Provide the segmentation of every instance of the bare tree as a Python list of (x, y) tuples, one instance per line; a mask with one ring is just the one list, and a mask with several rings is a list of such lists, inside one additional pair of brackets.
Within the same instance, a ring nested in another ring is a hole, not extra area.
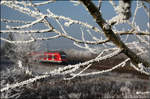
[[(16, 36), (21, 35), (24, 39), (17, 39), (13, 41), (2, 37), (0, 39), (6, 42), (13, 44), (20, 44), (20, 46), (30, 43), (39, 41), (56, 39), (60, 38), (64, 38), (68, 39), (73, 42), (74, 45), (78, 47), (89, 51), (93, 53), (99, 54), (94, 58), (85, 62), (73, 65), (70, 65), (51, 71), (47, 74), (39, 76), (8, 86), (1, 89), (1, 92), (9, 89), (10, 88), (14, 88), (22, 85), (31, 83), (39, 79), (45, 78), (51, 75), (65, 75), (69, 74), (71, 77), (63, 79), (69, 80), (75, 77), (80, 76), (84, 76), (100, 74), (105, 72), (109, 72), (117, 68), (124, 67), (130, 60), (130, 66), (136, 70), (147, 75), (150, 75), (149, 50), (150, 35), (149, 31), (150, 29), (150, 25), (148, 21), (147, 24), (143, 24), (148, 27), (142, 31), (139, 24), (136, 23), (135, 19), (139, 10), (140, 9), (144, 11), (147, 17), (147, 21), (150, 17), (150, 13), (149, 9), (147, 5), (149, 5), (149, 1), (145, 0), (146, 1), (136, 1), (136, 6), (134, 12), (131, 12), (131, 7), (132, 1), (130, 0), (129, 1), (123, 0), (118, 1), (118, 4), (112, 0), (106, 1), (99, 0), (98, 5), (96, 5), (96, 2), (92, 2), (91, 0), (87, 0), (71, 1), (75, 6), (83, 5), (87, 10), (99, 26), (93, 26), (87, 23), (64, 16), (58, 15), (51, 11), (51, 9), (47, 9), (47, 14), (43, 13), (38, 7), (43, 6), (50, 3), (58, 3), (52, 0), (50, 1), (38, 2), (38, 3), (30, 1), (1, 1), (1, 4), (20, 12), (21, 13), (30, 16), (35, 19), (33, 21), (13, 20), (5, 19), (1, 19), (2, 22), (9, 23), (20, 23), (24, 24), (15, 26), (8, 25), (6, 26), (7, 30), (1, 30), (0, 32), (1, 34), (14, 33)], [(116, 65), (109, 69), (94, 72), (84, 73), (84, 71), (91, 67), (93, 63), (105, 60), (113, 57), (123, 52), (128, 58)], [(102, 4), (107, 2), (113, 7), (116, 14), (115, 16), (108, 20), (104, 19), (102, 16), (103, 14), (101, 10), (102, 8)], [(74, 24), (80, 26), (81, 39), (75, 37), (70, 34), (67, 29), (71, 28)], [(122, 24), (126, 24), (131, 28), (126, 30), (120, 30), (116, 27)], [(29, 28), (36, 25), (40, 23), (46, 27), (43, 29), (31, 29)], [(51, 33), (55, 35), (51, 36), (45, 37), (39, 37), (31, 35), (33, 34), (42, 35), (47, 33)], [(60, 29), (51, 22), (50, 23), (49, 19), (53, 19)], [(26, 66), (22, 66), (22, 61), (18, 60), (18, 64), (21, 68)], [(86, 40), (86, 35), (90, 35), (92, 40)], [(98, 33), (100, 37), (95, 36), (94, 33)], [(130, 37), (134, 37), (134, 40), (129, 40)], [(25, 39), (25, 35), (28, 35), (27, 39)], [(100, 45), (100, 47), (92, 47)]]

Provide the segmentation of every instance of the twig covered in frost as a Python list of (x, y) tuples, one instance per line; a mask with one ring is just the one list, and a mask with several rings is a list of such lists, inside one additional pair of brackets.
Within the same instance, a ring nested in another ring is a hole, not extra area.
[(111, 19), (110, 18), (109, 22), (111, 25), (123, 23), (126, 23), (126, 19), (127, 21), (131, 16), (131, 8), (130, 10), (131, 6), (131, 0), (125, 1), (127, 0), (121, 0), (119, 1), (119, 5), (117, 7), (116, 4), (113, 2), (115, 1), (110, 0), (110, 4), (112, 4), (112, 7), (113, 5), (115, 11), (116, 11), (118, 15), (117, 15)]
[(147, 7), (142, 0), (141, 2), (143, 6), (144, 10), (149, 18), (150, 18), (150, 9), (148, 8)]
[[(116, 69), (120, 67), (124, 67), (127, 61), (131, 60), (129, 58), (124, 61), (113, 67), (109, 69), (104, 70), (95, 72), (87, 73), (81, 74), (77, 76), (87, 76), (100, 74), (108, 72), (112, 72), (111, 71)], [(73, 75), (77, 75), (75, 74), (70, 74)]]
[(135, 20), (139, 7), (138, 8), (139, 3), (138, 2), (140, 1), (137, 1), (136, 7), (133, 15), (132, 24), (134, 24)]
[(57, 14), (52, 13), (52, 10), (51, 12), (48, 8), (47, 11), (49, 14), (46, 16), (51, 17), (57, 19), (59, 19), (67, 21), (72, 24), (78, 24), (82, 26), (86, 27), (95, 31), (96, 32), (101, 32), (98, 28), (91, 25), (87, 23), (82, 22), (78, 20), (74, 20), (68, 17), (56, 15)]
[[(97, 45), (97, 44), (101, 44), (105, 43), (109, 41), (108, 39), (104, 40), (94, 41), (85, 41), (85, 42), (81, 40), (75, 38), (71, 36), (63, 34), (60, 32), (54, 29), (52, 30), (48, 30), (44, 32), (48, 32), (55, 31), (53, 32), (58, 33), (58, 35), (50, 37), (48, 37), (42, 38), (44, 37), (40, 38), (37, 38), (25, 41), (12, 41), (1, 37), (0, 39), (9, 43), (29, 43), (34, 42), (38, 40), (50, 40), (56, 38), (63, 37), (71, 40), (78, 43), (83, 43)], [(26, 33), (30, 32), (33, 33), (37, 32), (37, 33), (42, 31), (23, 31), (20, 33)], [(9, 33), (8, 30), (7, 33)], [(18, 32), (19, 34), (19, 31)]]
[(131, 16), (131, 0), (125, 1), (127, 0), (120, 0), (119, 3), (119, 4), (116, 9), (115, 9), (119, 16), (120, 15), (121, 16), (123, 20), (128, 20)]
[(129, 35), (127, 34), (132, 35), (146, 35), (150, 36), (150, 33), (145, 31), (138, 31), (132, 30), (134, 31), (131, 30), (127, 31), (119, 31), (114, 34), (125, 35)]
[(52, 30), (50, 29), (45, 29), (41, 30), (0, 30), (0, 33), (17, 33), (21, 34), (28, 33), (39, 33), (52, 32)]
[(55, 18), (56, 21), (59, 25), (65, 35), (67, 35), (67, 33), (63, 26), (61, 24), (58, 19)]
[(46, 1), (38, 3), (34, 3), (35, 6), (40, 6), (45, 5), (51, 3), (53, 3), (57, 0), (48, 0), (50, 1)]
[(24, 41), (17, 41), (19, 40), (15, 41), (12, 41), (1, 37), (0, 40), (2, 40), (9, 43), (14, 44), (23, 43), (21, 44), (34, 42), (33, 38), (32, 40)]
[(13, 26), (8, 26), (5, 28), (12, 29), (21, 29), (30, 27), (36, 24), (41, 22), (44, 18), (46, 16), (42, 16), (42, 17), (34, 21), (33, 21), (29, 24), (24, 24), (26, 25), (11, 27)]
[(16, 20), (3, 19), (1, 19), (1, 22), (12, 23), (19, 23), (28, 24), (32, 22), (33, 21), (28, 21)]
[(27, 80), (23, 81), (19, 83), (18, 82), (14, 84), (8, 85), (5, 87), (1, 89), (0, 88), (0, 92), (7, 91), (7, 90), (15, 88), (21, 86), (32, 83), (40, 79), (45, 78), (51, 76), (49, 75), (43, 75), (41, 76), (37, 76), (33, 78), (31, 78)]
[[(89, 47), (89, 45), (85, 43), (85, 45), (84, 43), (84, 47), (74, 42), (74, 45), (78, 46), (80, 48), (86, 49), (90, 51), (91, 53), (95, 53), (94, 49)], [(86, 42), (84, 35), (83, 29), (81, 28), (80, 27), (82, 35), (82, 40), (85, 42)]]
[(24, 44), (27, 43), (25, 44), (35, 42), (38, 40), (47, 40), (56, 39), (62, 36), (58, 35), (55, 35), (57, 36), (45, 37), (37, 38), (29, 40), (25, 40), (24, 42), (24, 40), (20, 40), (19, 42), (19, 40), (13, 41), (3, 38), (0, 38), (2, 40), (9, 43), (14, 44), (20, 44), (18, 43), (22, 44), (20, 43)]
[(71, 0), (69, 1), (75, 4), (72, 5), (77, 6), (81, 3), (79, 1)]
[(117, 6), (113, 0), (109, 0), (110, 4), (112, 5), (115, 10)]
[[(45, 5), (50, 3), (54, 3), (56, 1), (54, 0), (50, 0), (46, 1), (34, 3), (35, 6), (40, 6)], [(12, 1), (16, 4), (20, 4), (26, 6), (31, 6), (32, 4), (31, 3), (27, 3), (27, 0), (26, 2), (24, 1), (18, 1), (20, 2), (16, 1)], [(31, 1), (32, 1), (33, 0), (31, 0)]]
[[(77, 20), (74, 20), (68, 17), (60, 16), (59, 16), (55, 14), (44, 14), (40, 12), (36, 11), (33, 11), (28, 8), (24, 8), (20, 6), (15, 4), (12, 2), (3, 2), (2, 4), (7, 6), (18, 11), (33, 17), (46, 16), (50, 18), (52, 17), (53, 18), (65, 20), (71, 22), (73, 24), (78, 24), (84, 26), (93, 30), (96, 32), (101, 32), (98, 28), (88, 24), (89, 23), (85, 23)], [(48, 13), (52, 13), (48, 8), (47, 11)]]
[(7, 6), (22, 13), (29, 15), (27, 16), (36, 17), (36, 18), (45, 14), (39, 13), (36, 11), (34, 11), (29, 8), (20, 6), (15, 3), (19, 1), (14, 2), (12, 1), (6, 2), (8, 1), (2, 3), (2, 4)]
[(147, 75), (150, 75), (150, 68), (147, 67), (146, 69), (145, 65), (144, 67), (142, 63), (139, 63), (137, 68), (131, 61), (130, 66), (132, 67), (136, 70)]
[[(133, 29), (135, 30), (133, 31), (138, 31), (140, 34), (140, 30), (141, 30), (138, 25), (137, 25), (134, 23), (132, 23), (128, 21), (128, 23), (132, 28)], [(140, 36), (138, 35), (134, 35), (141, 41), (139, 42), (143, 42), (148, 45), (149, 45), (149, 41), (148, 41)], [(149, 35), (150, 33), (146, 33)]]
[(99, 39), (93, 35), (89, 29), (87, 31), (92, 38), (93, 40), (98, 41)]
[[(80, 72), (80, 75), (73, 73), (69, 74), (74, 77), (75, 76), (88, 76), (100, 74), (113, 71), (114, 70), (120, 67), (124, 67), (126, 64), (130, 59), (131, 58), (127, 58), (127, 59), (117, 65), (112, 67), (112, 68), (104, 70), (94, 72), (86, 73), (81, 74)], [(136, 67), (136, 66), (131, 63), (133, 62), (130, 62), (130, 66), (134, 68), (136, 70), (147, 75), (150, 75), (150, 68), (144, 68), (146, 67), (141, 64), (143, 63), (139, 63), (138, 65), (140, 68), (140, 69)]]
[(78, 76), (90, 67), (92, 64), (90, 64), (87, 66), (82, 70), (78, 73), (73, 75), (71, 74), (69, 74), (73, 77), (68, 78), (64, 78), (64, 80), (69, 80), (73, 79)]
[(105, 43), (109, 41), (108, 39), (96, 41), (88, 41), (88, 40), (84, 42), (85, 41), (80, 40), (68, 35), (62, 34), (60, 35), (63, 37), (69, 39), (77, 43), (83, 43), (96, 45)]
[(141, 91), (137, 91), (136, 93), (137, 95), (141, 95), (150, 94), (150, 91), (146, 91), (142, 92)]

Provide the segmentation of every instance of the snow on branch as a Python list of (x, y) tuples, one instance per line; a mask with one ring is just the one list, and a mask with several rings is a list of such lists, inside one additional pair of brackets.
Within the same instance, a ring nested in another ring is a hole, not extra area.
[(8, 26), (7, 24), (6, 28), (11, 29), (16, 29), (16, 30), (30, 27), (38, 23), (39, 23), (43, 20), (45, 16), (42, 16), (42, 17), (36, 20), (31, 22), (30, 24), (26, 24), (21, 26), (14, 26), (16, 27)]
[(53, 3), (57, 0), (48, 0), (50, 1), (46, 1), (39, 3), (34, 3), (35, 6), (40, 6), (45, 5), (51, 3)]
[[(114, 70), (120, 67), (124, 67), (126, 64), (126, 62), (130, 60), (129, 58), (127, 59), (115, 66), (109, 69), (104, 70), (100, 71), (93, 72), (89, 73), (86, 73), (78, 75), (79, 76), (88, 76), (100, 74), (113, 71)], [(77, 75), (75, 74), (70, 74), (73, 75)]]
[(1, 19), (1, 22), (12, 23), (19, 23), (28, 24), (32, 22), (33, 21), (28, 21), (16, 20), (3, 19)]
[[(73, 24), (79, 24), (80, 25), (88, 28), (94, 30), (95, 32), (100, 32), (100, 30), (97, 27), (95, 27), (87, 23), (85, 23), (78, 20), (74, 20), (68, 17), (62, 16), (61, 15), (56, 15), (56, 14), (52, 13), (52, 11), (50, 11), (50, 9), (47, 9), (47, 11), (49, 14), (46, 16), (51, 17), (56, 19), (61, 19), (62, 20), (68, 21), (68, 23), (65, 23), (66, 25), (69, 26)], [(69, 24), (69, 25), (68, 25)]]
[(116, 12), (118, 15), (117, 15), (110, 20), (109, 21), (110, 24), (117, 24), (126, 22), (126, 20), (128, 20), (131, 16), (131, 0), (125, 1), (127, 0), (121, 0), (119, 1), (119, 5), (117, 7), (116, 4), (111, 0), (110, 1), (110, 2), (114, 8)]
[(0, 30), (0, 33), (17, 33), (22, 34), (35, 33), (39, 33), (52, 32), (54, 30), (50, 29), (45, 29), (41, 30)]
[(25, 44), (35, 42), (38, 40), (47, 40), (56, 39), (62, 36), (58, 35), (55, 35), (57, 36), (45, 37), (40, 38), (36, 38), (29, 40), (22, 40), (18, 41), (20, 40), (12, 41), (4, 38), (0, 38), (2, 40), (9, 43), (14, 44), (20, 44), (18, 43), (23, 44), (27, 43)]

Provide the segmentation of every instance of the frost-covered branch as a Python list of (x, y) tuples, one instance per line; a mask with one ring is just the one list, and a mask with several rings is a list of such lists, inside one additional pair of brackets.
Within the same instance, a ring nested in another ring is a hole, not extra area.
[(23, 34), (28, 33), (26, 34), (31, 33), (39, 33), (52, 32), (54, 30), (50, 29), (42, 29), (44, 30), (40, 29), (42, 30), (1, 30), (0, 33), (14, 33)]
[(143, 6), (144, 10), (149, 18), (150, 18), (150, 9), (145, 5), (143, 1), (141, 1), (141, 2)]
[(46, 16), (42, 16), (42, 17), (34, 21), (33, 21), (29, 24), (24, 24), (26, 25), (11, 27), (13, 26), (8, 26), (5, 28), (12, 29), (16, 29), (16, 30), (30, 27), (36, 24), (41, 22), (44, 18)]
[[(104, 70), (95, 72), (87, 73), (81, 74), (77, 76), (87, 76), (100, 74), (113, 71), (114, 70), (120, 67), (124, 67), (126, 64), (126, 62), (130, 60), (129, 58), (124, 61), (113, 67), (109, 69)], [(70, 74), (73, 75), (77, 75), (75, 74)]]
[(44, 5), (51, 3), (53, 3), (57, 0), (48, 0), (50, 1), (46, 1), (39, 3), (34, 3), (35, 6), (39, 6)]
[(32, 22), (33, 21), (28, 21), (16, 20), (3, 19), (1, 19), (1, 22), (12, 23), (19, 23), (28, 24)]
[(143, 66), (149, 67), (150, 65), (150, 63), (144, 60), (140, 57), (138, 56), (125, 45), (117, 35), (115, 35), (115, 34), (111, 28), (111, 26), (103, 19), (101, 14), (97, 8), (92, 2), (93, 1), (87, 1), (81, 0), (81, 1), (86, 8), (87, 8), (89, 12), (93, 17), (96, 21), (99, 26), (101, 27), (107, 38), (113, 42), (117, 47), (123, 50), (124, 54), (126, 54), (130, 59), (131, 57), (131, 61), (133, 61), (133, 63), (137, 65), (138, 63), (142, 63), (145, 65)]
[(37, 38), (29, 40), (19, 40), (21, 41), (18, 40), (14, 41), (3, 38), (0, 38), (2, 40), (6, 42), (14, 44), (18, 44), (18, 43), (22, 44), (27, 43), (25, 44), (35, 42), (38, 40), (40, 41), (41, 40), (47, 40), (56, 39), (62, 36), (58, 35), (57, 35), (55, 36), (47, 37)]
[(126, 20), (128, 20), (131, 16), (131, 8), (130, 10), (131, 6), (131, 0), (126, 1), (128, 0), (121, 0), (119, 1), (119, 5), (117, 7), (116, 4), (115, 5), (114, 1), (110, 0), (110, 2), (114, 8), (117, 14), (117, 15), (110, 20), (109, 21), (110, 24), (112, 25), (126, 22)]

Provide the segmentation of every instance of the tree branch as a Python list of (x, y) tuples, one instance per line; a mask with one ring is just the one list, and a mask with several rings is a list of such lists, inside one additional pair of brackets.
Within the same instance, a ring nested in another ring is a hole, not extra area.
[(103, 18), (101, 14), (98, 9), (91, 0), (78, 0), (82, 2), (85, 7), (86, 7), (89, 12), (93, 17), (96, 21), (96, 22), (102, 29), (105, 34), (106, 37), (110, 40), (119, 48), (123, 50), (123, 53), (129, 57), (133, 63), (133, 65), (134, 63), (137, 67), (139, 63), (143, 63), (144, 66), (149, 67), (150, 65), (150, 63), (144, 60), (140, 57), (138, 56), (132, 51), (123, 43), (119, 37), (120, 36), (118, 36), (112, 31), (111, 27)]
[(122, 32), (117, 32), (114, 34), (126, 35), (130, 34), (128, 35), (135, 35), (133, 34), (138, 35), (145, 35), (150, 36), (150, 33), (142, 31), (140, 32), (136, 31), (138, 32), (134, 31), (133, 32), (131, 31), (120, 31)]

